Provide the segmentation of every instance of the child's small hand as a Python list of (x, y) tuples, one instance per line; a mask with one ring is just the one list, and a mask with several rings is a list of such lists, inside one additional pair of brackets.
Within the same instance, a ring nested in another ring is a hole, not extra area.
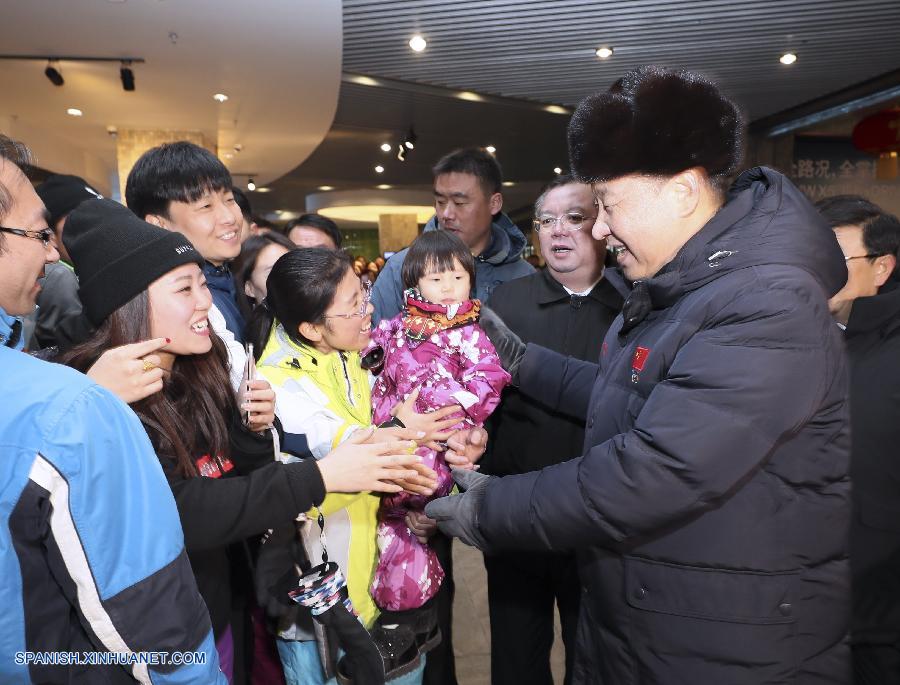
[(391, 482), (399, 486), (405, 491), (415, 495), (431, 496), (438, 484), (436, 472), (422, 463), (415, 463), (409, 467), (417, 472), (417, 476), (398, 479), (391, 479)]
[(476, 463), (485, 452), (487, 441), (487, 432), (481, 426), (457, 431), (447, 440), (448, 450), (443, 454), (448, 465), (463, 469), (477, 469)]
[(415, 404), (420, 391), (417, 387), (403, 402), (395, 406), (391, 413), (395, 416), (408, 428), (423, 432), (425, 434), (421, 441), (423, 443), (436, 443), (444, 441), (454, 433), (448, 429), (459, 422), (459, 418), (446, 418), (461, 412), (460, 406), (452, 405), (438, 409), (433, 412), (421, 414), (415, 411)]
[(410, 530), (421, 544), (427, 544), (429, 540), (437, 530), (437, 522), (427, 516), (423, 512), (411, 511), (406, 515), (405, 522)]

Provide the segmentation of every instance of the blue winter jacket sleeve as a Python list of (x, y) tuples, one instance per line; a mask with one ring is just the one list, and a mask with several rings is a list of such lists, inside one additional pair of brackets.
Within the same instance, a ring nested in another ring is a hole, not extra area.
[[(1, 472), (12, 470), (0, 492), (5, 503), (10, 492), (19, 491), (15, 508), (4, 516), (15, 539), (16, 518), (45, 517), (44, 561), (29, 559), (31, 568), (46, 568), (80, 619), (96, 651), (131, 655), (160, 652), (192, 652), (190, 665), (134, 663), (123, 667), (140, 683), (227, 683), (220, 671), (206, 606), (199, 594), (185, 551), (175, 502), (147, 436), (135, 414), (119, 400), (78, 373), (17, 354), (16, 367), (29, 367), (31, 386), (0, 411), (0, 436), (5, 454)], [(19, 571), (27, 565), (15, 557), (29, 552), (22, 544), (0, 558), (0, 574), (20, 597), (0, 619), (0, 682), (30, 682), (28, 666), (12, 664), (9, 655), (33, 648), (27, 643), (49, 627), (38, 611), (48, 598), (28, 594), (37, 585)], [(22, 381), (13, 370), (13, 382)]]
[[(497, 479), (489, 486), (479, 516), (479, 528), (492, 547), (498, 549), (527, 548), (565, 550), (630, 542), (713, 508), (759, 470), (773, 452), (811, 421), (827, 393), (846, 382), (842, 368), (827, 363), (835, 334), (822, 304), (772, 287), (739, 294), (707, 328), (696, 333), (679, 350), (666, 376), (653, 388), (629, 431), (587, 447), (584, 456), (536, 472)], [(842, 474), (839, 464), (835, 466), (836, 478)], [(843, 412), (842, 405), (830, 409)]]

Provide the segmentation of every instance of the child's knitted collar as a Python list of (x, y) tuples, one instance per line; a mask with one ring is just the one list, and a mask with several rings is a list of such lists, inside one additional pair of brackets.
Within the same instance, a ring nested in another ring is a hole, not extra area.
[(424, 299), (416, 288), (410, 288), (404, 292), (404, 299), (405, 305), (402, 317), (405, 332), (408, 337), (418, 340), (423, 340), (438, 332), (473, 323), (479, 319), (480, 301), (476, 299), (467, 300), (449, 305), (434, 303)]

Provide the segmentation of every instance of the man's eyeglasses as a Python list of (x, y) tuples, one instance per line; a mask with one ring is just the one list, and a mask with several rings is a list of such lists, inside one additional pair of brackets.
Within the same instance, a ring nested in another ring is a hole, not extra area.
[(597, 216), (586, 216), (577, 212), (568, 212), (558, 216), (541, 216), (533, 220), (533, 227), (535, 231), (542, 232), (548, 232), (553, 230), (558, 224), (561, 229), (577, 231), (582, 229), (586, 224), (590, 226)]
[(355, 312), (346, 314), (341, 314), (325, 315), (325, 318), (342, 318), (346, 319), (359, 318), (364, 318), (368, 312), (368, 308), (371, 298), (371, 283), (367, 280), (361, 280), (361, 286), (363, 294), (362, 301), (359, 310)]
[(52, 244), (53, 232), (51, 229), (47, 228), (39, 230), (30, 230), (4, 227), (0, 226), (0, 232), (8, 233), (41, 241), (46, 249)]
[(881, 254), (869, 253), (869, 254), (853, 256), (845, 256), (845, 263), (855, 259), (864, 259), (862, 258), (869, 259), (876, 258), (882, 256)]

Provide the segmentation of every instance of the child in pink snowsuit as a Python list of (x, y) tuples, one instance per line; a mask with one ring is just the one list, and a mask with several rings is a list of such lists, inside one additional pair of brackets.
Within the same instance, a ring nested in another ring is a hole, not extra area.
[[(391, 410), (418, 389), (415, 410), (421, 414), (452, 405), (459, 406), (457, 429), (481, 426), (500, 401), (502, 389), (511, 381), (486, 334), (477, 324), (480, 302), (468, 298), (474, 282), (474, 259), (460, 239), (444, 230), (424, 233), (411, 244), (402, 268), (405, 309), (393, 319), (380, 321), (367, 352), (376, 354), (383, 350), (383, 366), (372, 390), (373, 424), (380, 425), (391, 420)], [(418, 540), (404, 521), (408, 511), (421, 511), (430, 500), (447, 495), (453, 486), (450, 470), (441, 453), (423, 446), (415, 452), (437, 473), (438, 484), (431, 496), (397, 493), (382, 498), (377, 532), (380, 555), (371, 590), (375, 603), (384, 610), (401, 611), (418, 608), (435, 595), (445, 575), (432, 549)]]

